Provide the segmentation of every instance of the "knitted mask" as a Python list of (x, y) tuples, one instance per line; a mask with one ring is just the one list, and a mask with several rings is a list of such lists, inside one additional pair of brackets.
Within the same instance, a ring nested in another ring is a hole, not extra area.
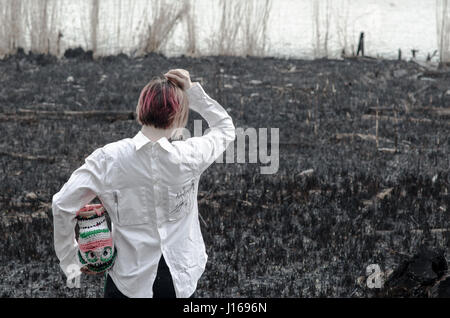
[(81, 263), (91, 271), (96, 272), (104, 272), (113, 266), (117, 253), (112, 240), (112, 236), (107, 224), (104, 207), (100, 204), (93, 205), (87, 205), (77, 212), (77, 220), (79, 227), (79, 236), (78, 243), (79, 247), (78, 256)]

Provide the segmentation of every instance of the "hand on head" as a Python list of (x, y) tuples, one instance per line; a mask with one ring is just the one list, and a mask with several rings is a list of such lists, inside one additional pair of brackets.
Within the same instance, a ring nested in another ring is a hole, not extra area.
[(192, 85), (191, 79), (188, 71), (183, 69), (172, 69), (165, 73), (164, 76), (173, 83), (178, 86), (182, 89), (185, 90), (189, 89)]

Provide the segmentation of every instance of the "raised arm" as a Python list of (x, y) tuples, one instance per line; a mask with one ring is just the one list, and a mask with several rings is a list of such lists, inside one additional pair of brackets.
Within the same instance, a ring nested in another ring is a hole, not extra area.
[(235, 128), (231, 117), (221, 105), (207, 94), (199, 83), (194, 83), (186, 92), (188, 96), (190, 108), (200, 114), (207, 122), (210, 130), (203, 136), (188, 138), (185, 142), (193, 153), (194, 159), (192, 164), (199, 175), (208, 167), (225, 151), (228, 146), (235, 138)]
[(180, 146), (184, 148), (184, 150), (187, 154), (185, 158), (196, 174), (200, 174), (218, 158), (235, 138), (235, 129), (232, 119), (223, 107), (215, 100), (210, 97), (203, 89), (200, 83), (192, 83), (189, 74), (186, 70), (177, 69), (172, 70), (165, 74), (168, 79), (173, 81), (185, 91), (189, 100), (189, 107), (200, 114), (207, 122), (209, 126), (209, 132), (201, 137), (192, 137), (185, 141), (181, 142)]

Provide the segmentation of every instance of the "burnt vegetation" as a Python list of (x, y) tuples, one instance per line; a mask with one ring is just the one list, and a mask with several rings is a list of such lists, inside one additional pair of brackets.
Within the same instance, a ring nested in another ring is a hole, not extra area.
[[(0, 297), (102, 297), (103, 277), (82, 277), (80, 289), (68, 289), (54, 253), (51, 199), (91, 152), (107, 143), (134, 136), (140, 128), (129, 113), (133, 112), (141, 89), (151, 77), (173, 68), (186, 68), (192, 75), (194, 81), (200, 81), (208, 94), (220, 102), (232, 115), (236, 127), (278, 127), (280, 131), (280, 167), (275, 175), (260, 175), (260, 164), (215, 163), (202, 176), (199, 188), (199, 211), (203, 219), (201, 223), (209, 260), (196, 292), (197, 297), (315, 297), (320, 296), (365, 297), (387, 296), (424, 297), (439, 296), (448, 284), (436, 287), (437, 280), (445, 282), (446, 262), (450, 236), (448, 215), (450, 203), (449, 187), (450, 75), (444, 71), (431, 71), (413, 62), (368, 59), (320, 60), (314, 61), (235, 57), (167, 58), (156, 53), (132, 60), (124, 55), (93, 59), (82, 50), (69, 52), (65, 58), (58, 60), (45, 55), (28, 55), (21, 53), (0, 61), (0, 221)], [(368, 264), (379, 264), (388, 279), (384, 289), (370, 290), (364, 281)], [(83, 115), (91, 111), (105, 111), (106, 117)], [(188, 126), (191, 130), (198, 115), (191, 112)], [(427, 269), (417, 274), (417, 256)]]

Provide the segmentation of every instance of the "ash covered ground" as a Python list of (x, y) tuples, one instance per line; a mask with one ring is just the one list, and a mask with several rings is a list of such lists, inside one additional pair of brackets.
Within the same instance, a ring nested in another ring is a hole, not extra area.
[[(319, 60), (315, 61), (235, 57), (167, 58), (156, 53), (135, 60), (122, 55), (94, 60), (82, 52), (77, 57), (58, 59), (46, 56), (18, 54), (0, 62), (0, 297), (103, 297), (103, 276), (82, 276), (80, 289), (68, 289), (53, 249), (51, 199), (91, 152), (107, 143), (134, 136), (139, 130), (139, 125), (131, 118), (62, 115), (61, 110), (83, 111), (98, 110), (133, 112), (141, 89), (153, 77), (173, 68), (186, 68), (210, 96), (220, 102), (232, 115), (236, 127), (279, 128), (279, 171), (271, 175), (260, 174), (261, 163), (215, 163), (203, 174), (199, 188), (199, 211), (204, 220), (201, 224), (209, 258), (206, 270), (198, 284), (196, 297), (380, 297), (388, 294), (367, 288), (365, 278), (367, 265), (376, 264), (388, 275), (424, 246), (448, 258), (449, 229), (450, 73), (430, 70), (413, 62), (369, 59)], [(192, 130), (193, 120), (201, 117), (191, 112), (188, 127)]]

